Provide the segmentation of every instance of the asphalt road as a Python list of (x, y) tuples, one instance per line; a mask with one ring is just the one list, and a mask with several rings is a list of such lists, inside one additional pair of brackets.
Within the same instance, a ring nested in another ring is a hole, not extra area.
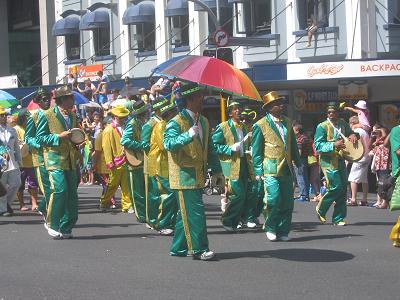
[(172, 257), (168, 255), (171, 237), (163, 237), (136, 222), (133, 215), (118, 213), (98, 213), (98, 200), (100, 192), (99, 187), (81, 187), (79, 191), (80, 201), (80, 216), (72, 240), (52, 240), (45, 231), (40, 217), (35, 214), (17, 212), (15, 216), (8, 218), (0, 217), (0, 299), (215, 299), (400, 299), (400, 250), (391, 246), (387, 236), (399, 213), (365, 207), (350, 207), (348, 211), (348, 227), (338, 227), (318, 224), (315, 214), (315, 203), (296, 203), (293, 218), (292, 240), (288, 242), (269, 242), (262, 231), (244, 230), (236, 234), (229, 234), (220, 226), (219, 196), (204, 197), (207, 207), (207, 222), (211, 249), (217, 253), (217, 260), (210, 262), (197, 261), (187, 258)]

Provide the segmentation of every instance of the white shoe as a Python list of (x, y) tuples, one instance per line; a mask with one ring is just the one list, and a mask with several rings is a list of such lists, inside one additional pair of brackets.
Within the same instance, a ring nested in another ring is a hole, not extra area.
[(224, 212), (225, 212), (227, 204), (226, 199), (227, 198), (222, 198), (221, 201), (221, 211)]
[(169, 228), (165, 229), (161, 229), (159, 232), (161, 236), (162, 235), (169, 236), (173, 234), (173, 230), (172, 229), (168, 229)]
[(268, 239), (268, 240), (272, 241), (276, 241), (277, 239), (276, 234), (271, 232), (267, 232), (266, 235)]
[(111, 205), (110, 209), (111, 208), (112, 209), (116, 209), (117, 208), (116, 205)]
[(73, 237), (72, 233), (61, 233), (61, 238), (64, 239), (72, 239)]
[(286, 242), (290, 240), (291, 239), (287, 236), (281, 236), (280, 238), (279, 236), (279, 241), (281, 241)]
[(49, 229), (48, 225), (45, 221), (44, 224), (43, 224), (45, 229), (48, 231)]
[(55, 239), (61, 239), (61, 233), (50, 228), (48, 228), (48, 234)]
[(198, 259), (205, 261), (207, 261), (211, 260), (215, 257), (215, 253), (212, 251), (208, 251), (204, 252), (200, 255), (198, 256), (194, 256)]
[(133, 214), (134, 213), (134, 209), (132, 207), (128, 209), (127, 213), (129, 214)]
[(247, 222), (247, 227), (251, 229), (258, 227), (256, 226), (258, 225), (254, 222)]
[(237, 225), (237, 229), (242, 229), (243, 225), (241, 222)]

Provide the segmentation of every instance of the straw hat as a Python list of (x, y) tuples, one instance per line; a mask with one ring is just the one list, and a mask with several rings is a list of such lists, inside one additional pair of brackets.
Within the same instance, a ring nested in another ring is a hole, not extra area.
[(267, 108), (270, 104), (279, 100), (285, 100), (285, 97), (281, 96), (275, 91), (271, 91), (263, 96), (263, 101), (264, 103), (262, 107), (263, 109)]
[(0, 115), (7, 114), (7, 111), (4, 107), (0, 106)]
[(113, 107), (111, 110), (111, 112), (113, 115), (121, 118), (126, 117), (128, 116), (130, 112), (129, 111), (126, 107), (122, 105), (120, 105)]

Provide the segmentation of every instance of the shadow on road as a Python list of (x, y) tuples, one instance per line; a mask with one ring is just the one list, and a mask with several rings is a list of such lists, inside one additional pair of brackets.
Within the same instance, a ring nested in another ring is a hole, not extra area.
[(340, 251), (319, 249), (313, 249), (302, 248), (298, 249), (285, 249), (262, 251), (236, 252), (217, 253), (217, 260), (223, 260), (245, 258), (274, 258), (291, 261), (306, 262), (338, 262), (350, 260), (354, 258), (354, 255), (350, 253)]
[(161, 235), (157, 233), (151, 234), (153, 233), (147, 234), (140, 233), (138, 234), (124, 234), (120, 235), (116, 234), (110, 235), (102, 235), (82, 236), (74, 236), (74, 240), (95, 240), (112, 239), (131, 238), (152, 238), (156, 236), (158, 237)]
[(315, 240), (325, 240), (336, 239), (354, 237), (359, 237), (364, 235), (356, 234), (338, 234), (336, 235), (324, 235), (308, 236), (296, 238), (291, 238), (289, 242), (303, 242)]
[(96, 223), (98, 224), (91, 223), (93, 224), (88, 223), (90, 224), (79, 224), (75, 225), (75, 228), (102, 228), (117, 227), (121, 227), (126, 228), (131, 226), (142, 225), (137, 223), (122, 224), (124, 223), (116, 224), (102, 224)]

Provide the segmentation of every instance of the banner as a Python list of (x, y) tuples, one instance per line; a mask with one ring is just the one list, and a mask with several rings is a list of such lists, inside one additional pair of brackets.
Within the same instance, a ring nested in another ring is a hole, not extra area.
[(352, 101), (359, 100), (367, 100), (368, 98), (368, 86), (366, 82), (364, 81), (340, 81), (338, 87), (339, 100), (341, 101), (354, 100)]
[(0, 89), (14, 88), (18, 88), (18, 80), (17, 75), (13, 75), (9, 76), (4, 76), (0, 77)]
[(337, 62), (289, 64), (287, 66), (287, 79), (290, 80), (324, 79), (343, 78), (372, 77), (400, 76), (400, 60), (375, 60), (371, 61), (341, 61)]
[(72, 74), (75, 76), (76, 73), (76, 79), (80, 82), (84, 82), (85, 79), (89, 79), (92, 81), (98, 81), (99, 79), (98, 75), (97, 74), (98, 71), (103, 71), (103, 67), (102, 63), (97, 65), (79, 66), (72, 66), (68, 68), (68, 74)]

